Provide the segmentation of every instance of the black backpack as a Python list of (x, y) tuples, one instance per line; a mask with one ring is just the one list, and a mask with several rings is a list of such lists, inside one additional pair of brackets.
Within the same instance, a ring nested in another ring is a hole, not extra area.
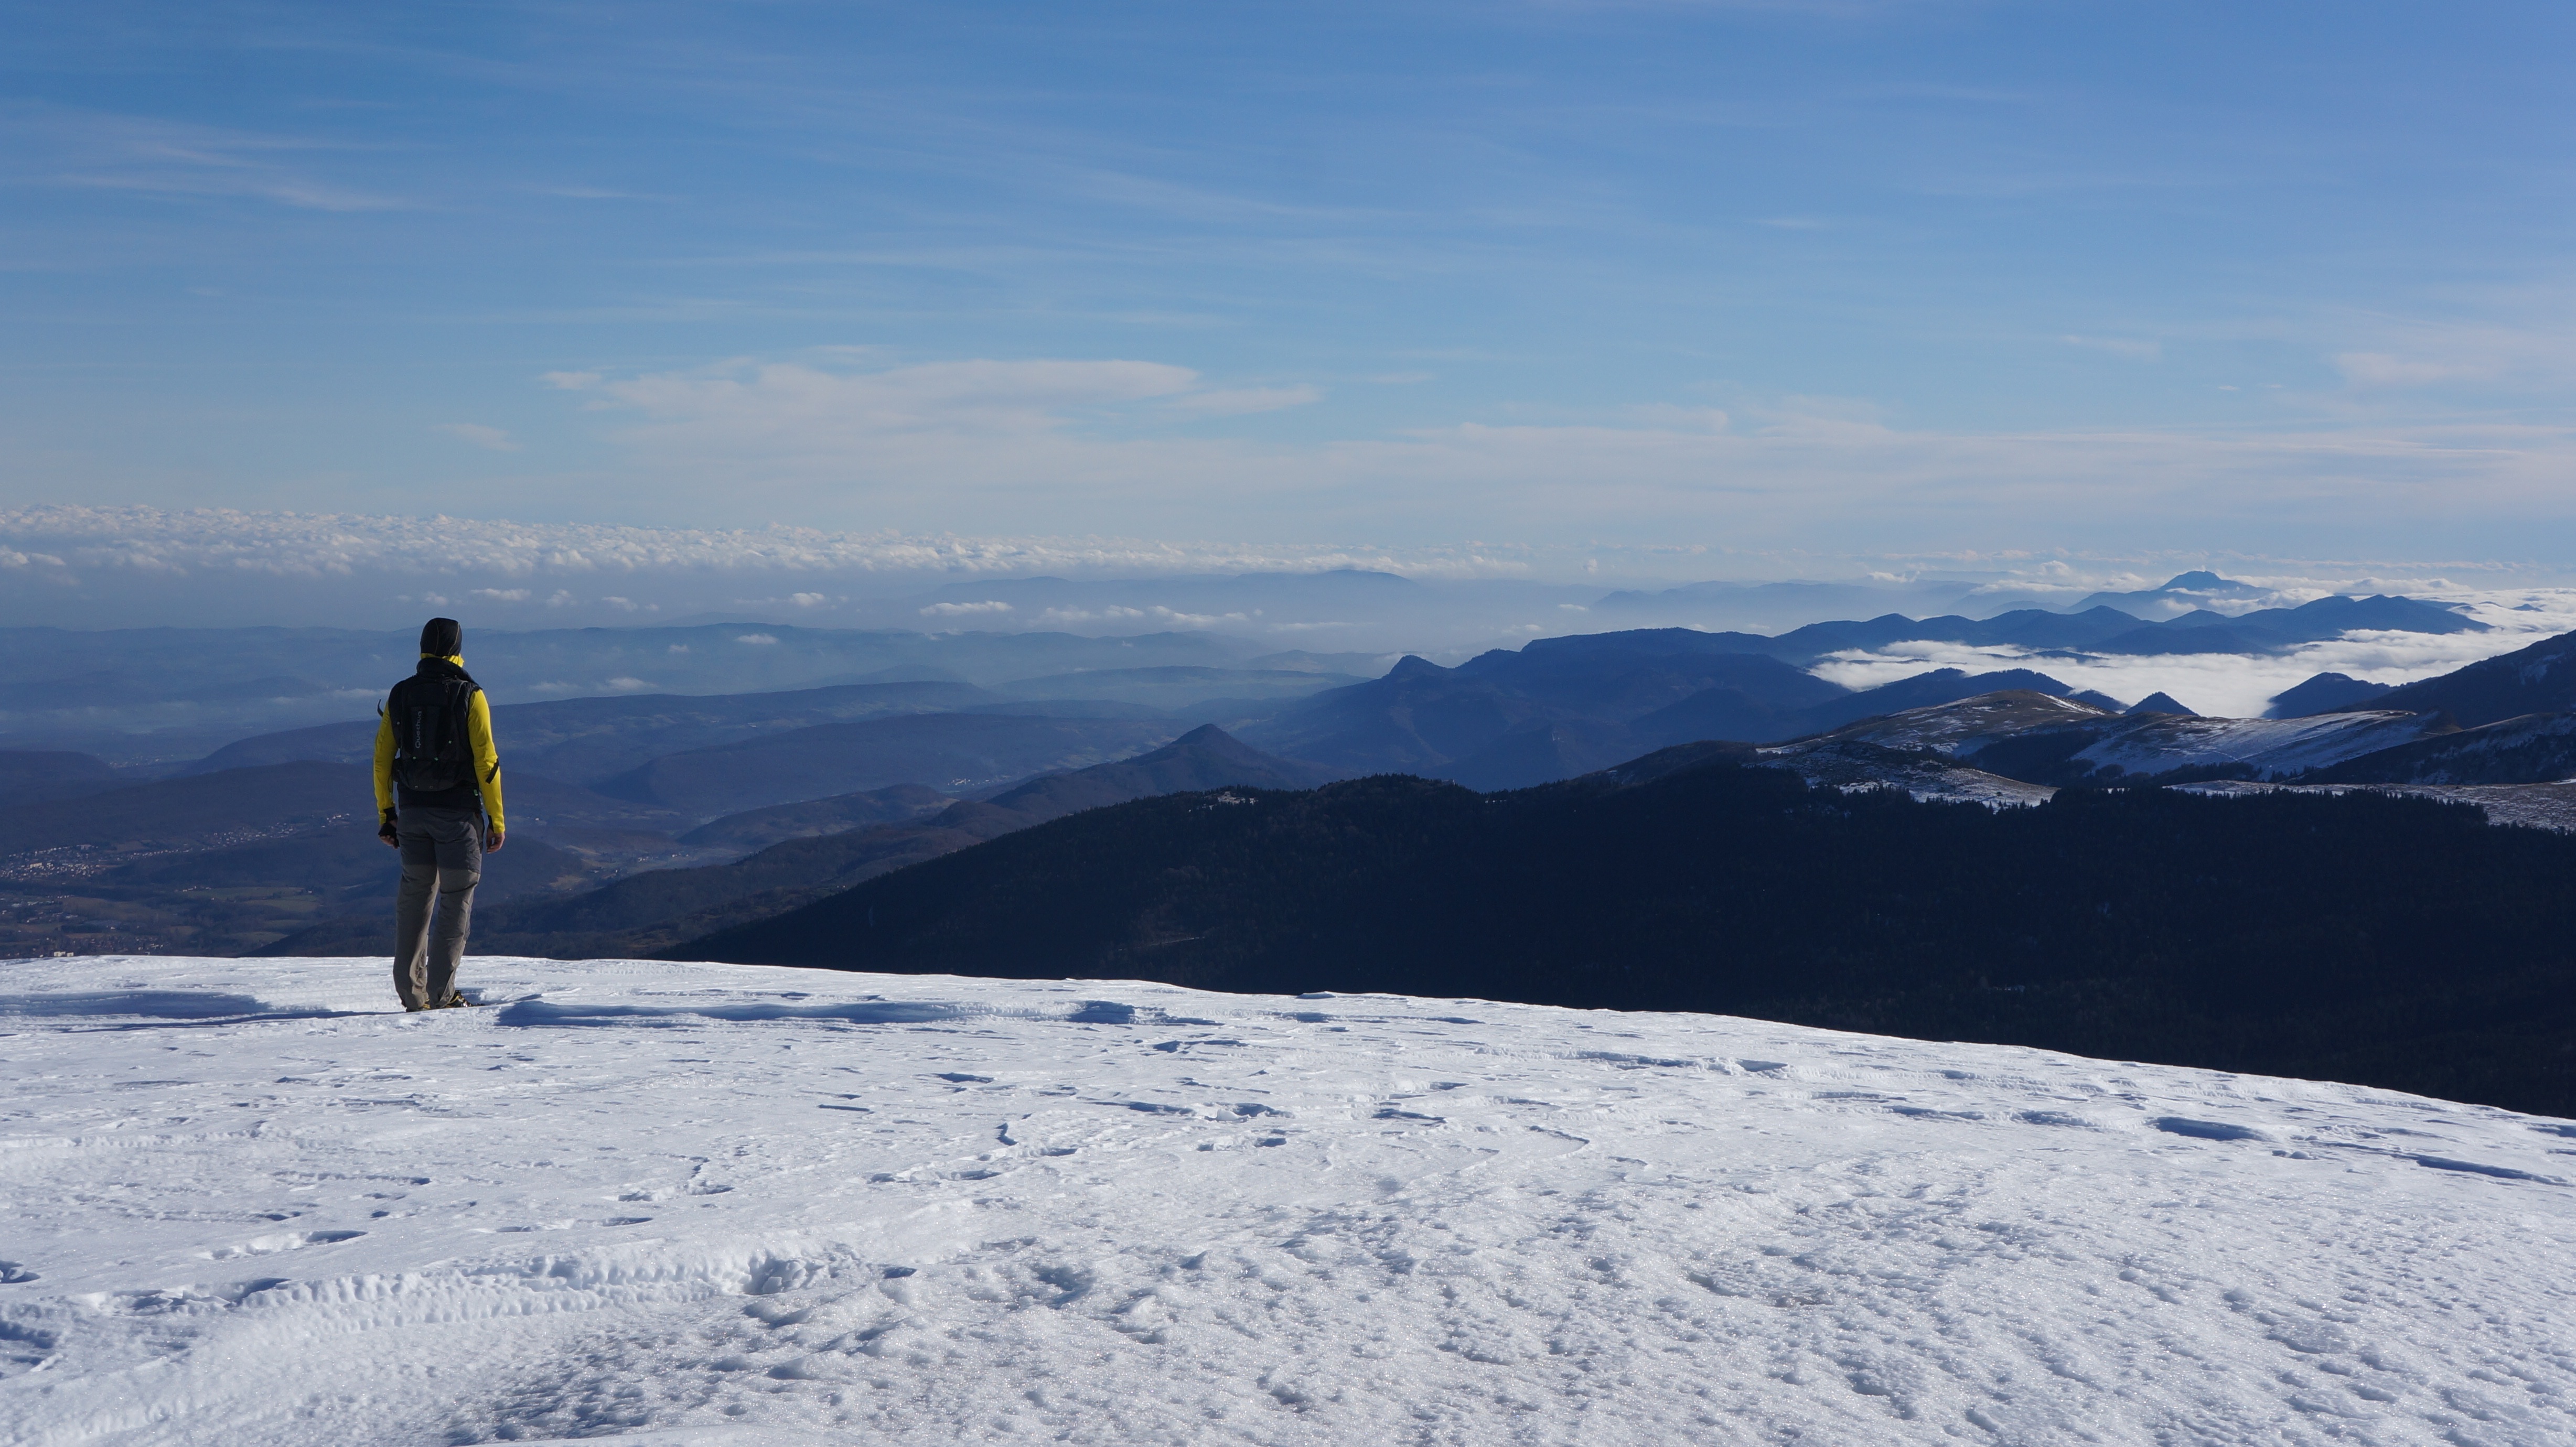
[(468, 713), (479, 686), (459, 669), (453, 677), (424, 672), (395, 685), (385, 706), (395, 741), (392, 775), (404, 790), (417, 794), (447, 793), (476, 783), (467, 730)]

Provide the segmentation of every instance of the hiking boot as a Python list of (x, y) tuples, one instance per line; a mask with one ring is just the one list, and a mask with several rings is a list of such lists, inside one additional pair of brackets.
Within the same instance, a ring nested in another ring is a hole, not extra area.
[(460, 991), (451, 990), (445, 997), (437, 1002), (436, 1008), (455, 1008), (472, 1006), (473, 1002), (462, 995)]

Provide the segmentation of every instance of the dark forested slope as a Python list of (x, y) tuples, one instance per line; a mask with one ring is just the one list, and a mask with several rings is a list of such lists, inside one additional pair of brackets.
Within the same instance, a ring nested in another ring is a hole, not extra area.
[(1621, 771), (1501, 796), (1395, 775), (1302, 792), (1177, 795), (1079, 814), (881, 878), (791, 913), (674, 948), (672, 957), (1020, 977), (1132, 977), (1248, 992), (1382, 991), (1622, 1008), (1711, 1010), (1874, 1032), (2032, 1044), (2102, 1056), (2349, 1080), (2576, 1115), (2576, 838), (2485, 826), (2474, 809), (2382, 796), (2210, 799), (2150, 790), (2075, 793), (2031, 810), (1917, 803), (1896, 793), (1843, 795), (1700, 752), (1669, 773), (1651, 759)]

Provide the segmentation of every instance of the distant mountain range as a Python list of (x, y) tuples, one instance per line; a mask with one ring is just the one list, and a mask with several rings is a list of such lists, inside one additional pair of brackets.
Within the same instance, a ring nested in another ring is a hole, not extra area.
[[(614, 777), (672, 752), (715, 746), (801, 727), (905, 714), (951, 712), (1004, 703), (1000, 696), (961, 682), (916, 681), (714, 696), (655, 694), (542, 701), (504, 701), (497, 694), (491, 710), (494, 731), (510, 766), (584, 783)], [(196, 773), (297, 759), (370, 760), (378, 723), (371, 718), (258, 736), (227, 744), (182, 772)]]
[(750, 852), (789, 840), (823, 836), (913, 820), (956, 802), (951, 796), (925, 786), (907, 783), (813, 800), (756, 808), (721, 817), (678, 836), (682, 844)]
[(1917, 620), (1891, 615), (1871, 620), (1816, 623), (1769, 639), (1759, 651), (1806, 665), (1836, 652), (1883, 649), (1904, 642), (1936, 642), (2021, 648), (2045, 654), (2149, 656), (2229, 653), (2255, 655), (2273, 654), (2361, 629), (2445, 635), (2489, 629), (2446, 605), (2402, 597), (2373, 596), (2365, 598), (2329, 597), (2292, 608), (2273, 608), (2232, 615), (2201, 608), (2161, 622), (2148, 622), (2107, 605), (2071, 614), (2022, 609), (1982, 620), (1954, 616)]
[(734, 742), (664, 754), (595, 786), (612, 796), (659, 804), (702, 818), (826, 796), (915, 782), (959, 794), (987, 790), (1042, 771), (1108, 762), (1170, 740), (1175, 732), (1163, 720), (1011, 716), (982, 713), (903, 714), (788, 729)]
[[(974, 661), (985, 679), (903, 677), (746, 693), (508, 699), (495, 707), (512, 805), (513, 850), (496, 859), (481, 934), (529, 950), (643, 950), (785, 909), (874, 875), (1102, 803), (1229, 783), (1280, 789), (1358, 774), (1410, 773), (1497, 792), (1590, 774), (1688, 743), (1839, 790), (1892, 786), (1921, 799), (2027, 806), (2063, 788), (2206, 781), (2508, 788), (2576, 773), (2558, 718), (2576, 699), (2564, 638), (2398, 690), (2326, 673), (2278, 696), (2266, 720), (2200, 719), (2161, 693), (2131, 706), (2030, 669), (1931, 669), (1873, 689), (1849, 690), (1801, 666), (1825, 652), (1936, 638), (2106, 652), (2144, 631), (2170, 646), (2325, 635), (2351, 626), (2462, 632), (2482, 625), (2419, 599), (2343, 598), (2222, 619), (2202, 609), (2153, 625), (2115, 609), (1810, 625), (1779, 637), (1651, 628), (1543, 639), (1445, 667), (1409, 656), (1380, 676), (1352, 682), (1332, 654), (1213, 652), (1189, 634), (1098, 640), (1047, 634), (837, 637), (826, 631), (643, 630), (610, 642), (568, 635), (492, 648), (503, 659), (567, 662), (656, 640), (675, 658), (706, 648), (801, 651), (799, 669), (878, 652)], [(0, 948), (368, 949), (393, 861), (373, 840), (364, 775), (375, 723), (364, 719), (226, 740), (176, 771), (124, 768), (75, 750), (0, 750)], [(63, 665), (66, 645), (47, 630), (0, 630), (0, 668)], [(234, 656), (294, 645), (387, 647), (383, 636), (245, 629)], [(175, 659), (173, 635), (108, 640)], [(203, 664), (172, 662), (178, 690), (197, 689)], [(192, 890), (190, 868), (227, 883)]]
[(2070, 612), (2108, 606), (2142, 618), (2162, 620), (2209, 608), (2212, 603), (2227, 602), (2240, 603), (2270, 596), (2269, 591), (2256, 585), (2233, 581), (2205, 569), (2180, 573), (2153, 589), (2096, 592), (2080, 600)]
[[(1315, 676), (1317, 686), (1381, 673), (1387, 660), (1376, 654), (1320, 654), (1194, 629), (1102, 638), (1050, 631), (975, 632), (971, 613), (964, 631), (925, 632), (725, 623), (508, 632), (468, 628), (466, 664), (503, 705), (524, 706), (551, 699), (614, 705), (625, 695), (746, 696), (857, 684), (942, 684), (987, 689), (983, 701), (1075, 697), (1180, 706), (1230, 698), (1273, 699), (1298, 692), (1300, 675)], [(306, 726), (370, 720), (375, 704), (416, 662), (416, 634), (319, 628), (115, 629), (0, 628), (0, 745), (99, 752), (118, 764), (199, 759), (232, 740)], [(1105, 674), (1101, 689), (1085, 691), (1068, 680)]]
[(1669, 744), (1709, 738), (1774, 741), (1823, 731), (1856, 719), (2017, 687), (2067, 695), (2066, 684), (2026, 669), (1971, 675), (1957, 669), (1938, 669), (1874, 689), (1850, 691), (1766, 654), (1740, 652), (1731, 636), (1671, 628), (1540, 640), (1516, 651), (1494, 650), (1451, 669), (1409, 656), (1382, 679), (1323, 692), (1238, 728), (1243, 738), (1259, 747), (1350, 773), (1409, 772), (1488, 789), (1510, 788), (1575, 776)]
[[(1260, 747), (1354, 771), (1403, 770), (1492, 790), (1567, 778), (1664, 746), (1708, 737), (1772, 742), (1825, 732), (1859, 719), (2016, 688), (2068, 697), (2074, 690), (2043, 673), (2022, 668), (1978, 674), (1943, 668), (1869, 690), (1844, 690), (1806, 670), (1828, 655), (1927, 641), (2040, 650), (2074, 658), (2089, 654), (2275, 653), (2359, 628), (2454, 634), (2488, 627), (2443, 605), (2401, 597), (2335, 598), (2230, 617), (2201, 610), (2153, 625), (2105, 606), (2070, 615), (2023, 609), (1986, 620), (1885, 618), (1809, 625), (1775, 637), (1654, 628), (1536, 640), (1516, 650), (1494, 650), (1449, 669), (1409, 656), (1382, 678), (1321, 692), (1232, 726)], [(2277, 711), (2307, 713), (2343, 706), (2364, 693), (2314, 679)], [(2189, 713), (2184, 706), (2161, 694), (2136, 706), (2144, 712)], [(2084, 701), (2116, 712), (2129, 706), (2096, 694)]]

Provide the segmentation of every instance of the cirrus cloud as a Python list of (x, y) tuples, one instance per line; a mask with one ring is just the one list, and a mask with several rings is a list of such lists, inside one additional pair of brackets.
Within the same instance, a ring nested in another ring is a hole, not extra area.
[(553, 373), (547, 379), (559, 388), (594, 393), (602, 404), (642, 413), (646, 436), (751, 449), (780, 446), (801, 451), (835, 440), (846, 442), (905, 432), (1027, 433), (1052, 431), (1066, 425), (1069, 412), (1182, 396), (1197, 384), (1196, 372), (1169, 364), (1121, 360), (972, 360), (923, 364), (867, 373), (835, 372), (795, 362), (731, 362), (700, 370), (611, 379), (588, 373)]

